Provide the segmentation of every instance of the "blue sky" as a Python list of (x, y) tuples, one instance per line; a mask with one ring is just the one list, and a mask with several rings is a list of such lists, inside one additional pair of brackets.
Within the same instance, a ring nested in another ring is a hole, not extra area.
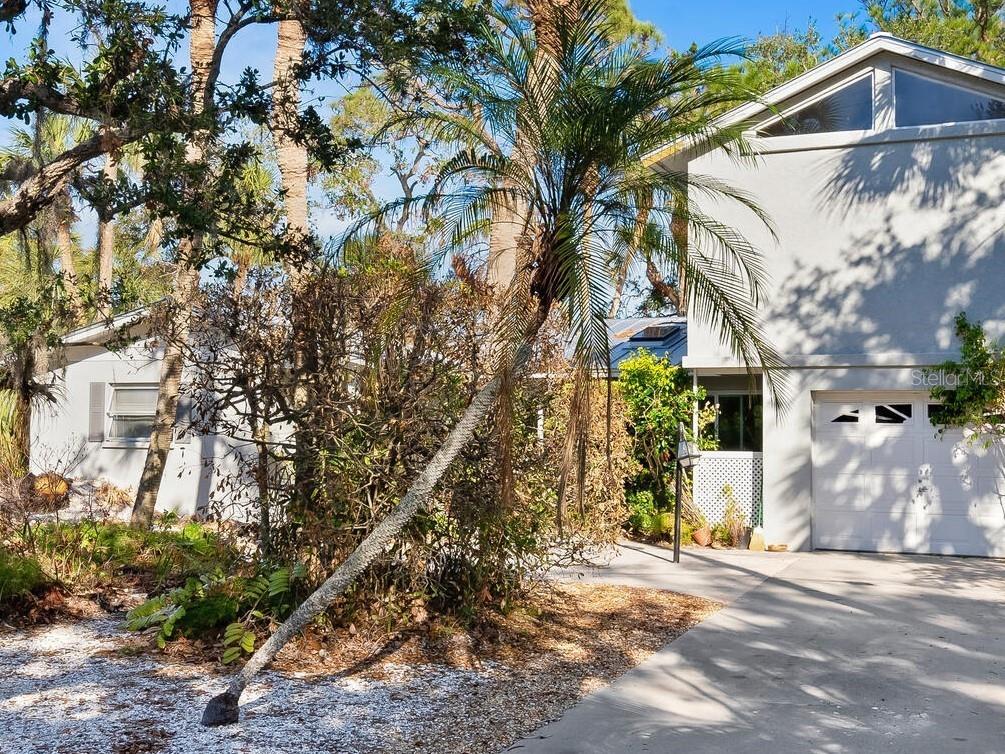
[(810, 19), (814, 19), (826, 39), (838, 29), (834, 18), (838, 13), (857, 11), (861, 6), (857, 0), (764, 0), (753, 2), (741, 0), (707, 0), (683, 2), (667, 2), (663, 0), (629, 0), (636, 17), (655, 23), (663, 32), (669, 45), (678, 49), (686, 47), (692, 42), (705, 43), (721, 37), (735, 37), (753, 38), (760, 34), (769, 34), (787, 25), (791, 29), (805, 27)]
[[(803, 29), (811, 19), (816, 22), (825, 39), (833, 35), (837, 28), (835, 17), (839, 12), (857, 11), (861, 6), (858, 0), (764, 0), (757, 2), (738, 0), (693, 0), (668, 2), (664, 0), (629, 0), (635, 15), (658, 26), (663, 32), (666, 45), (676, 49), (687, 48), (693, 41), (701, 44), (725, 37), (755, 38), (759, 34), (770, 34), (782, 28)], [(253, 27), (240, 33), (233, 41), (224, 60), (222, 80), (234, 82), (246, 67), (257, 68), (268, 81), (275, 47), (275, 28), (257, 29)], [(37, 17), (29, 16), (18, 34), (12, 35), (0, 26), (0, 60), (11, 56), (23, 59), (24, 46), (29, 42)], [(57, 13), (50, 40), (57, 53), (75, 61), (80, 54), (67, 39), (71, 31), (65, 24), (65, 18)], [(329, 217), (319, 222), (319, 231), (335, 232), (342, 224)], [(378, 181), (378, 193), (396, 190), (397, 183), (388, 179)], [(11, 122), (0, 118), (0, 146), (5, 142)], [(183, 13), (184, 0), (168, 0), (168, 7)], [(338, 87), (323, 86), (326, 95), (339, 96)], [(91, 235), (93, 220), (85, 216), (86, 235)], [(312, 101), (311, 93), (306, 93), (306, 101)]]

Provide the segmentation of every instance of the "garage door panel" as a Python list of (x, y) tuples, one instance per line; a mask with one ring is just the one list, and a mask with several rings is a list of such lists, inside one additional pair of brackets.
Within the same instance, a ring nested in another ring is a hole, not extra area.
[(858, 444), (854, 442), (843, 442), (837, 441), (822, 448), (819, 456), (819, 460), (815, 466), (822, 473), (826, 475), (849, 474), (859, 474), (870, 466), (870, 460), (860, 453)]
[(821, 509), (835, 510), (839, 511), (856, 508), (866, 498), (863, 494), (863, 477), (859, 474), (828, 474), (821, 475), (816, 479), (814, 484), (815, 498), (819, 503)]
[(922, 456), (921, 461), (932, 469), (933, 473), (952, 473), (970, 467), (984, 465), (981, 458), (970, 452), (962, 438), (947, 436), (943, 438), (922, 438)]
[[(821, 548), (1005, 556), (1005, 488), (994, 453), (969, 446), (959, 431), (939, 436), (927, 418), (927, 396), (910, 393), (903, 397), (882, 394), (852, 402), (828, 401), (825, 408), (816, 407), (813, 450), (814, 545)], [(821, 418), (846, 414), (857, 407), (858, 423), (820, 425)]]
[(906, 502), (911, 499), (918, 484), (917, 475), (906, 472), (891, 472), (883, 474), (868, 474), (863, 476), (861, 487), (866, 497), (873, 505), (884, 509), (903, 508)]
[[(976, 520), (987, 523), (1005, 524), (1005, 493), (1000, 493), (986, 491), (971, 502), (969, 506), (970, 515)], [(990, 479), (987, 484), (991, 484)]]

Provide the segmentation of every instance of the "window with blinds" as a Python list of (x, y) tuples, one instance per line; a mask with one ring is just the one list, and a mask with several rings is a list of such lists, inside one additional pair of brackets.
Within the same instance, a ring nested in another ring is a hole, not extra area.
[(113, 385), (109, 412), (110, 420), (108, 437), (112, 439), (147, 440), (151, 435), (156, 408), (158, 389), (156, 385)]

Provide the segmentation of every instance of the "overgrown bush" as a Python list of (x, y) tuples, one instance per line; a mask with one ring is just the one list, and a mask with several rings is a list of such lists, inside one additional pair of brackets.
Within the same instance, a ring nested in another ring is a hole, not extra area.
[[(311, 588), (328, 576), (392, 508), (427, 463), (495, 364), (488, 336), (490, 301), (477, 281), (433, 278), (406, 247), (385, 240), (379, 254), (342, 257), (336, 267), (301, 279), (295, 291), (281, 271), (255, 270), (240, 297), (228, 283), (209, 290), (200, 303), (201, 327), (189, 341), (196, 370), (187, 389), (197, 405), (198, 421), (254, 449), (238, 456), (238, 474), (218, 485), (212, 507), (221, 519), (235, 514), (252, 521), (258, 536), (257, 557), (266, 569), (302, 562), (304, 587)], [(548, 376), (514, 380), (494, 413), (483, 423), (416, 520), (333, 607), (327, 617), (338, 624), (350, 621), (358, 612), (392, 627), (430, 610), (474, 620), (484, 609), (506, 609), (549, 564), (575, 555), (589, 544), (613, 541), (625, 519), (624, 478), (636, 471), (620, 397), (613, 400), (609, 443), (605, 385), (593, 386), (581, 475), (566, 475), (565, 495), (559, 500), (569, 423), (571, 394), (559, 338), (545, 338), (527, 373)], [(558, 535), (560, 511), (565, 513), (563, 536)]]

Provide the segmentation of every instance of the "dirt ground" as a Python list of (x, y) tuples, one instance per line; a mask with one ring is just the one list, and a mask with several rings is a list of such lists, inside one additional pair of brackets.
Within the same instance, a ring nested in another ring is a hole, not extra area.
[(229, 669), (205, 660), (212, 647), (175, 642), (167, 653), (151, 653), (149, 638), (125, 632), (116, 613), (30, 629), (0, 631), (0, 752), (114, 754), (225, 752), (255, 754), (328, 752), (451, 754), (497, 752), (556, 717), (583, 696), (617, 677), (721, 607), (716, 602), (654, 589), (562, 583), (537, 596), (533, 608), (520, 608), (473, 632), (431, 623), (425, 630), (390, 636), (371, 630), (347, 630), (331, 638), (307, 637), (281, 653), (274, 668), (260, 677), (244, 694), (241, 723), (225, 728), (205, 729), (198, 722), (204, 702), (224, 687)]

